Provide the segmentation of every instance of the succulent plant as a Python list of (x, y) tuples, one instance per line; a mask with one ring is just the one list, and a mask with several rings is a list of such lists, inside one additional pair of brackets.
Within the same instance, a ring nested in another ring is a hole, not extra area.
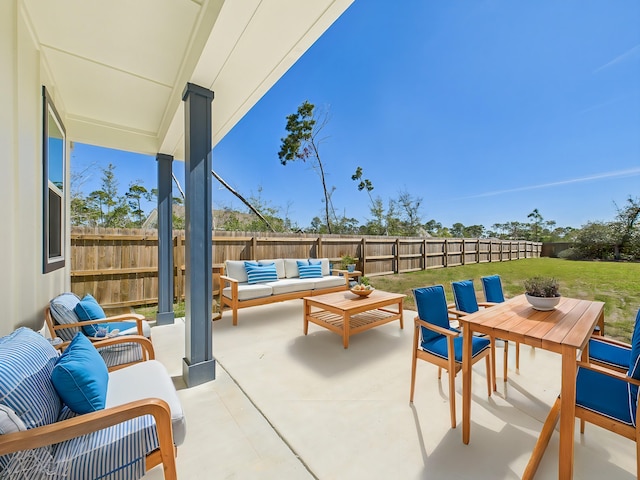
[(538, 297), (560, 297), (559, 286), (557, 279), (551, 277), (535, 276), (524, 281), (524, 285), (525, 291), (528, 295)]

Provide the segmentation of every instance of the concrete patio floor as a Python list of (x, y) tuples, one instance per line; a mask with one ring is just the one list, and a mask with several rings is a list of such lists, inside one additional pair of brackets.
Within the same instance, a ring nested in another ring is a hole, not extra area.
[[(515, 372), (514, 347), (510, 351), (508, 383), (502, 381), (502, 347), (497, 350), (498, 391), (487, 397), (484, 361), (474, 365), (471, 437), (469, 446), (461, 442), (461, 373), (456, 380), (457, 429), (450, 428), (447, 378), (437, 381), (437, 368), (425, 362), (418, 362), (415, 403), (409, 404), (413, 311), (405, 311), (403, 331), (397, 321), (351, 337), (349, 349), (344, 350), (340, 336), (312, 324), (306, 337), (302, 331), (302, 299), (288, 302), (240, 310), (238, 326), (232, 327), (230, 311), (214, 322), (213, 343), (217, 366), (217, 380), (190, 389), (185, 388), (181, 378), (184, 349), (184, 322), (180, 319), (173, 325), (152, 328), (152, 337), (157, 357), (173, 376), (186, 412), (188, 431), (185, 443), (179, 448), (177, 462), (179, 478), (186, 479), (411, 479), (434, 478), (459, 479), (484, 479), (521, 478), (545, 418), (560, 389), (560, 356), (522, 345), (519, 374)], [(589, 424), (582, 436), (576, 423), (574, 479), (635, 479), (636, 455), (634, 442)], [(558, 435), (555, 431), (535, 478), (558, 478)], [(164, 477), (158, 466), (143, 478), (156, 480)]]

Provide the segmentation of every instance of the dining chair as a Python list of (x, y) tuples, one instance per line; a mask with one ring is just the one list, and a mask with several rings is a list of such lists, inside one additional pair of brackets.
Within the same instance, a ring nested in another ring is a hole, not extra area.
[[(494, 305), (493, 303), (483, 302), (478, 302), (474, 286), (472, 280), (465, 280), (451, 283), (453, 293), (455, 309), (449, 308), (449, 314), (458, 318), (465, 315), (477, 312), (482, 308), (488, 308)], [(495, 350), (495, 338), (491, 342), (492, 356), (492, 364), (491, 368), (493, 383), (493, 389), (497, 391), (496, 380), (496, 366), (495, 361), (496, 357)], [(504, 377), (506, 382), (507, 374), (508, 348), (508, 342), (504, 341)]]
[[(629, 370), (630, 353), (631, 345), (613, 339), (598, 335), (593, 335), (589, 342), (589, 362), (616, 370), (623, 373)], [(636, 325), (640, 320), (640, 309), (636, 318)]]
[[(481, 281), (483, 288), (484, 297), (486, 302), (497, 303), (501, 303), (505, 301), (503, 288), (500, 275), (492, 275), (481, 277)], [(519, 371), (520, 345), (520, 342), (515, 342), (515, 353), (516, 371)], [(507, 377), (506, 372), (506, 361), (505, 364), (505, 373), (504, 377), (506, 382)], [(505, 355), (507, 344), (505, 341)]]
[[(414, 332), (411, 379), (410, 403), (413, 403), (417, 360), (420, 359), (438, 366), (438, 379), (441, 379), (442, 368), (447, 370), (449, 378), (449, 396), (451, 423), (452, 428), (456, 428), (455, 393), (455, 377), (462, 367), (462, 358), (463, 338), (461, 332), (451, 327), (449, 321), (449, 316), (444, 288), (441, 284), (433, 286), (413, 289), (413, 293), (418, 313), (414, 320)], [(491, 346), (493, 342), (489, 339), (481, 337), (472, 337), (472, 365), (486, 357), (487, 382), (488, 394), (491, 397)]]
[(604, 367), (593, 362), (578, 362), (578, 371), (576, 385), (576, 417), (581, 420), (580, 432), (584, 434), (585, 422), (589, 422), (630, 439), (636, 442), (637, 458), (637, 478), (640, 478), (640, 423), (637, 422), (638, 392), (640, 385), (640, 309), (637, 315), (631, 342), (627, 347), (627, 362), (629, 366), (627, 372), (621, 372), (616, 369)]

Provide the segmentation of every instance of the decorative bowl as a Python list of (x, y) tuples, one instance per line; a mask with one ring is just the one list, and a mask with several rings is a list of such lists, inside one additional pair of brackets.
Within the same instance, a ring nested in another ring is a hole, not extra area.
[(357, 295), (362, 296), (367, 296), (371, 294), (374, 290), (375, 289), (363, 290), (365, 289), (361, 290), (350, 289), (351, 292)]
[(525, 294), (527, 300), (535, 310), (543, 311), (547, 311), (554, 310), (556, 306), (559, 302), (561, 298), (560, 296), (556, 297), (538, 297)]

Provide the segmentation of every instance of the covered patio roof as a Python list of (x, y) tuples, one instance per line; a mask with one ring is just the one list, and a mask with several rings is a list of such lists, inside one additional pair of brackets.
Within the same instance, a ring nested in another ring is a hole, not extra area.
[(152, 155), (162, 153), (184, 160), (184, 112), (182, 94), (188, 82), (216, 92), (212, 121), (212, 142), (214, 147), (224, 136), (347, 8), (354, 0), (274, 1), (252, 0), (235, 1), (227, 0), (119, 0), (104, 2), (73, 0), (25, 0), (21, 6), (48, 75), (52, 80), (57, 107), (63, 112), (69, 140), (89, 144)]

